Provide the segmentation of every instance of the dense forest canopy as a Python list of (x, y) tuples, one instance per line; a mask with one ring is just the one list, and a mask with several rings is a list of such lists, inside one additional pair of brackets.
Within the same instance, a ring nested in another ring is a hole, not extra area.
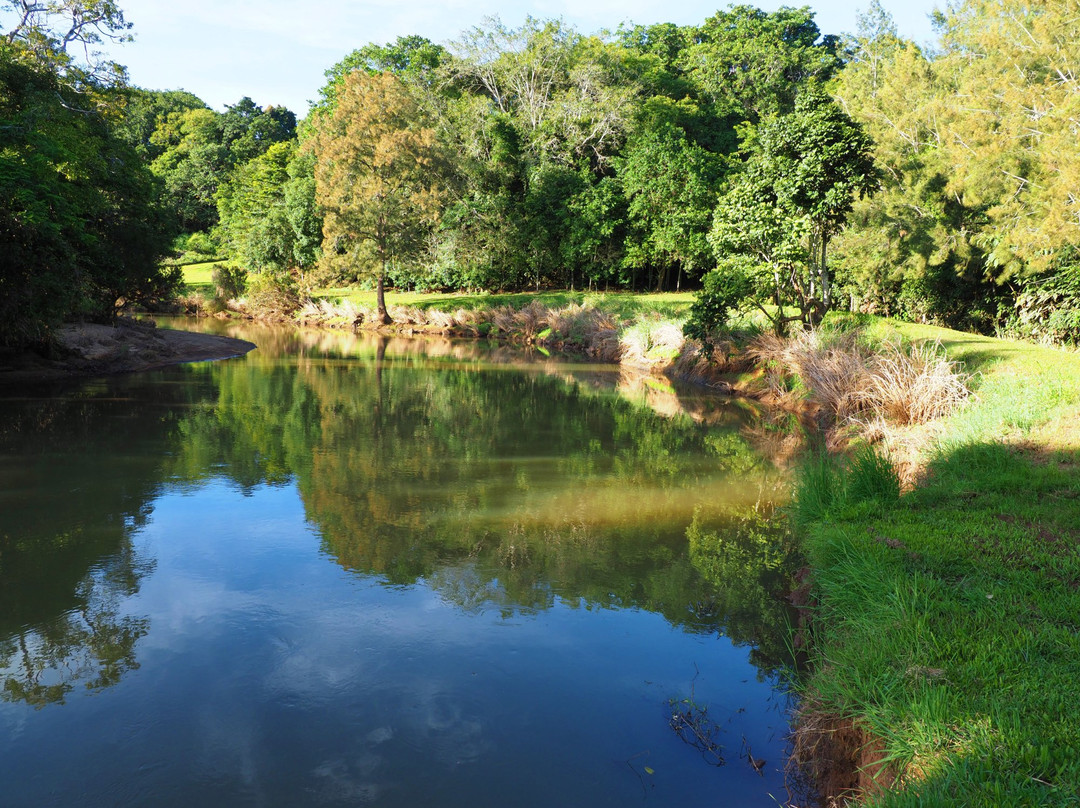
[[(812, 324), (829, 308), (845, 307), (982, 330), (1009, 328), (1038, 338), (1080, 339), (1077, 95), (1076, 0), (961, 0), (938, 18), (940, 41), (932, 52), (903, 39), (877, 0), (860, 16), (857, 33), (843, 38), (819, 31), (809, 7), (763, 11), (748, 5), (729, 6), (695, 26), (624, 24), (610, 33), (586, 35), (557, 20), (528, 19), (517, 29), (488, 18), (442, 45), (415, 35), (360, 46), (326, 70), (326, 82), (307, 118), (245, 98), (217, 113), (188, 92), (129, 88), (122, 68), (91, 56), (95, 42), (128, 36), (128, 23), (112, 0), (47, 4), (4, 0), (9, 29), (0, 35), (0, 307), (0, 342), (43, 340), (57, 323), (72, 317), (108, 318), (121, 306), (169, 297), (178, 279), (164, 257), (229, 259), (276, 301), (297, 301), (318, 284), (367, 283), (419, 289), (702, 289), (696, 326), (708, 330), (735, 308), (757, 305), (782, 329), (789, 318)], [(373, 213), (373, 198), (338, 193), (330, 177), (375, 188), (396, 164), (398, 203)], [(398, 99), (381, 117), (356, 100), (356, 87), (365, 82)], [(358, 147), (363, 131), (384, 131), (369, 157)]]

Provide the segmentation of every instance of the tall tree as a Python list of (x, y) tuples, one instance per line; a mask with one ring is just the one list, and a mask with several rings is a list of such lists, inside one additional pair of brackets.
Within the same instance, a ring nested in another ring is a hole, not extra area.
[(833, 251), (840, 280), (860, 309), (918, 320), (940, 322), (957, 328), (986, 327), (984, 299), (995, 291), (994, 283), (984, 280), (984, 254), (973, 239), (986, 224), (985, 206), (957, 192), (952, 180), (957, 164), (945, 145), (948, 136), (946, 125), (952, 114), (945, 99), (948, 86), (941, 80), (933, 57), (913, 43), (900, 38), (891, 18), (876, 1), (860, 19), (857, 34), (846, 43), (848, 62), (834, 86), (839, 102), (875, 142), (875, 160), (883, 170), (881, 192), (856, 201), (847, 228), (837, 237)]
[(1080, 242), (1080, 152), (1076, 145), (1077, 120), (1080, 115), (1080, 40), (1077, 36), (1077, 0), (967, 0), (951, 5), (944, 21), (944, 52), (934, 65), (945, 86), (942, 110), (945, 123), (944, 147), (954, 166), (949, 187), (971, 204), (985, 204), (988, 222), (978, 237), (998, 281), (1052, 267), (1058, 250)]
[(799, 90), (809, 83), (826, 81), (842, 65), (836, 53), (838, 41), (834, 36), (822, 37), (809, 7), (796, 8), (783, 7), (771, 13), (746, 5), (738, 5), (717, 13), (696, 29), (693, 43), (681, 55), (681, 67), (705, 98), (717, 106), (720, 113), (731, 115), (734, 122), (747, 121), (756, 122), (768, 116), (791, 112)]
[(103, 111), (113, 99), (113, 91), (86, 78), (77, 89), (49, 63), (18, 41), (0, 41), (0, 344), (47, 342), (54, 327), (66, 319), (84, 316), (107, 322), (123, 305), (167, 295), (179, 278), (156, 265), (165, 249), (167, 234), (153, 179), (133, 149), (118, 138)]
[(434, 128), (427, 125), (419, 105), (404, 84), (390, 73), (370, 74), (359, 71), (347, 75), (332, 115), (318, 117), (311, 142), (317, 157), (315, 169), (316, 200), (324, 212), (323, 260), (359, 266), (376, 282), (378, 317), (382, 323), (390, 322), (384, 295), (385, 278), (391, 263), (413, 261), (424, 247), (424, 236), (440, 216), (444, 194), (442, 188), (443, 159)]

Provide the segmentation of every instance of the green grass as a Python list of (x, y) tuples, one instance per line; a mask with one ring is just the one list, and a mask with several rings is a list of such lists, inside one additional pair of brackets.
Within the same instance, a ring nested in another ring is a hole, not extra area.
[(203, 263), (187, 265), (182, 268), (184, 285), (187, 293), (191, 294), (214, 295), (214, 284), (212, 278), (213, 267), (220, 262), (207, 262)]
[(927, 449), (927, 482), (890, 505), (882, 499), (870, 510), (819, 503), (830, 490), (818, 470), (803, 478), (818, 512), (805, 529), (805, 545), (820, 602), (814, 640), (817, 666), (807, 688), (826, 709), (855, 719), (884, 741), (886, 757), (907, 774), (906, 782), (870, 799), (870, 804), (894, 806), (1080, 805), (1080, 419), (1080, 354), (931, 328), (881, 321), (871, 328), (880, 336), (939, 339), (950, 355), (977, 373), (975, 399), (944, 422), (942, 435)]
[[(504, 306), (521, 309), (536, 299), (548, 307), (557, 308), (569, 305), (586, 303), (614, 314), (624, 319), (632, 319), (645, 315), (674, 320), (684, 320), (688, 315), (694, 297), (692, 292), (672, 293), (629, 293), (625, 292), (604, 293), (562, 291), (491, 294), (395, 292), (386, 292), (387, 306), (410, 306), (422, 309), (432, 308), (445, 311), (453, 311), (460, 308), (468, 309), (493, 308)], [(340, 301), (349, 300), (358, 306), (373, 307), (375, 303), (375, 292), (345, 287), (317, 289), (313, 297)]]

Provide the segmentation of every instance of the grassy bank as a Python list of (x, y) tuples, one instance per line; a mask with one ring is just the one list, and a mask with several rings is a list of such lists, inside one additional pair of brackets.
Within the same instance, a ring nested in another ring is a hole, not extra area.
[(1080, 805), (1080, 354), (924, 327), (880, 323), (871, 330), (917, 339), (937, 339), (975, 375), (975, 397), (923, 438), (924, 476), (919, 486), (900, 497), (844, 497), (843, 484), (866, 490), (874, 469), (839, 472), (825, 483), (827, 506), (813, 508), (816, 473), (804, 478), (804, 510), (794, 512), (803, 532), (816, 603), (812, 643), (815, 673), (808, 684), (800, 742), (802, 754), (821, 762), (823, 789), (836, 798), (855, 785), (866, 789), (868, 804), (894, 806)]

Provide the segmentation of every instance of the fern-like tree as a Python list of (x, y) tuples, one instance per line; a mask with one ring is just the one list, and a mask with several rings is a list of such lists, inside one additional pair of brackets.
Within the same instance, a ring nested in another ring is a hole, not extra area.
[(436, 134), (410, 90), (393, 74), (356, 71), (346, 77), (333, 112), (316, 116), (311, 143), (316, 156), (315, 175), (316, 200), (323, 212), (323, 261), (338, 269), (346, 266), (353, 274), (375, 280), (379, 322), (392, 322), (385, 305), (384, 286), (388, 267), (414, 262), (426, 247), (426, 236), (439, 217), (445, 196), (442, 183), (444, 159)]

